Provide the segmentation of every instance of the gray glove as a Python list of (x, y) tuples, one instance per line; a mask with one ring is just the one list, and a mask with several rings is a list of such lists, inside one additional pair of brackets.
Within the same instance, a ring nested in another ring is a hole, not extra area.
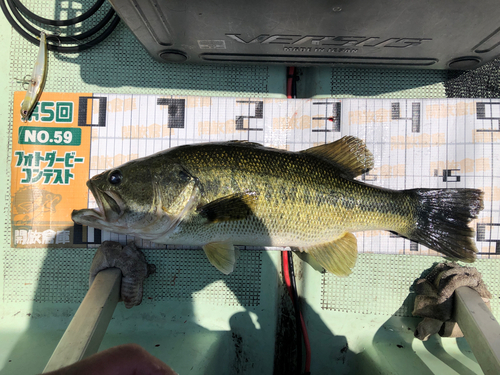
[(131, 308), (141, 303), (143, 294), (143, 282), (147, 277), (155, 272), (156, 268), (153, 264), (148, 264), (143, 253), (138, 249), (133, 242), (123, 247), (120, 243), (111, 241), (105, 241), (98, 249), (93, 259), (90, 271), (89, 286), (92, 284), (97, 274), (101, 271), (108, 268), (117, 268), (121, 270), (122, 274), (120, 298), (123, 300), (126, 308)]

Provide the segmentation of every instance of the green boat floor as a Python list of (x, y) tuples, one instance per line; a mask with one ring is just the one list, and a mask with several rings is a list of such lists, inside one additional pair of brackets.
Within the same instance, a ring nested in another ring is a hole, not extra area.
[[(143, 304), (128, 311), (119, 303), (100, 349), (128, 342), (138, 343), (182, 374), (271, 374), (273, 368), (280, 265), (279, 252), (255, 252), (242, 254), (241, 265), (233, 275), (225, 277), (210, 267), (202, 252), (162, 251), (148, 250), (145, 255), (158, 266), (158, 272), (146, 282)], [(465, 339), (433, 338), (424, 343), (413, 338), (413, 332), (419, 319), (411, 317), (412, 283), (423, 271), (442, 258), (415, 256), (360, 254), (354, 273), (347, 279), (319, 273), (297, 259), (299, 288), (312, 347), (312, 373), (363, 374), (478, 374), (482, 373)], [(22, 89), (16, 80), (31, 72), (38, 49), (14, 32), (4, 17), (0, 15), (0, 40), (5, 58), (0, 60), (0, 118), (3, 125), (0, 134), (0, 161), (4, 183), (0, 185), (1, 204), (4, 220), (0, 222), (0, 294), (0, 374), (33, 374), (42, 371), (88, 288), (88, 271), (94, 250), (78, 249), (11, 249), (10, 244), (10, 133), (12, 128), (13, 92)], [(153, 60), (122, 22), (109, 38), (91, 50), (71, 55), (49, 53), (49, 74), (45, 91), (258, 97), (285, 97), (286, 70), (279, 66), (162, 64)], [(443, 82), (447, 73), (439, 71), (307, 68), (300, 71), (299, 94), (303, 97), (389, 97), (410, 98), (445, 97)], [(500, 260), (482, 260), (475, 263), (493, 295), (492, 310), (499, 318)], [(29, 0), (24, 2), (32, 11), (49, 18), (54, 16), (53, 2)]]
[[(366, 374), (378, 373), (383, 374), (483, 374), (465, 338), (443, 338), (432, 336), (426, 343), (414, 338), (414, 332), (421, 319), (411, 316), (415, 295), (412, 288), (412, 283), (437, 262), (442, 262), (444, 258), (427, 256), (405, 255), (359, 254), (357, 263), (352, 274), (343, 279), (330, 274), (322, 274), (297, 257), (298, 290), (303, 299), (304, 313), (311, 343), (311, 350), (316, 359), (312, 360), (311, 373)], [(500, 314), (500, 259), (476, 260), (474, 265), (482, 274), (485, 282), (493, 296), (491, 303), (492, 311), (497, 318)]]

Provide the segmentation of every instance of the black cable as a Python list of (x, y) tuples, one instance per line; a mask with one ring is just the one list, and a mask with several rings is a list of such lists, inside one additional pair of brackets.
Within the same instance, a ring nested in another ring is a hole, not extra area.
[[(115, 12), (112, 8), (111, 8), (103, 19), (95, 26), (84, 33), (75, 36), (59, 37), (47, 35), (47, 39), (56, 40), (60, 42), (71, 42), (89, 37), (101, 30), (104, 25), (112, 18), (112, 20), (106, 29), (97, 37), (85, 43), (76, 46), (66, 47), (47, 43), (48, 50), (63, 53), (77, 53), (88, 49), (99, 43), (111, 34), (111, 33), (116, 27), (120, 20), (119, 16)], [(39, 36), (41, 31), (35, 28), (26, 21), (20, 14), (12, 0), (4, 0), (0, 0), (0, 6), (9, 23), (18, 33), (30, 42), (36, 45), (39, 45), (39, 40), (35, 37), (24, 30), (19, 24), (20, 23), (33, 34)], [(18, 21), (19, 23), (13, 18), (9, 11), (9, 9)], [(6, 1), (10, 7), (10, 9), (5, 2)]]
[[(79, 34), (69, 37), (58, 36), (57, 40), (62, 43), (69, 42), (73, 42), (73, 44), (75, 40), (81, 40), (89, 37), (95, 34), (102, 29), (115, 13), (114, 9), (112, 7), (104, 17), (97, 25), (83, 33)], [(30, 24), (24, 19), (15, 6), (14, 2), (15, 0), (6, 0), (10, 6), (11, 11), (14, 16), (23, 27), (29, 32), (36, 35), (40, 35), (40, 30), (37, 29)], [(51, 38), (54, 39), (55, 37)]]
[(19, 9), (22, 14), (40, 23), (55, 26), (68, 26), (76, 24), (82, 22), (92, 16), (103, 4), (105, 0), (97, 0), (95, 4), (88, 10), (79, 16), (71, 19), (65, 20), (53, 20), (44, 18), (37, 15), (32, 12), (23, 5), (20, 0), (13, 0), (15, 7)]
[(297, 363), (298, 373), (301, 374), (302, 372), (302, 328), (301, 323), (299, 302), (296, 285), (293, 262), (293, 255), (291, 250), (287, 252), (288, 259), (288, 263), (291, 285), (293, 300), (294, 310), (296, 322), (296, 327), (297, 349)]

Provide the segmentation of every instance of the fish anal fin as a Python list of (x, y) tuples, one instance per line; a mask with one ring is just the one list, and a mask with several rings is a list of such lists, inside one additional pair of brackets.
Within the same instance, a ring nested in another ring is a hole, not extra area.
[(357, 241), (355, 236), (351, 233), (345, 233), (343, 236), (332, 242), (306, 247), (300, 247), (300, 251), (306, 251), (310, 254), (317, 260), (319, 264), (329, 272), (339, 276), (348, 276), (355, 265), (357, 257)]
[(341, 170), (344, 175), (349, 178), (354, 178), (364, 173), (373, 168), (374, 164), (372, 153), (367, 148), (365, 144), (361, 139), (351, 136), (346, 136), (334, 142), (314, 147), (301, 151), (302, 153), (306, 153), (315, 156), (331, 163)]
[(257, 192), (247, 192), (237, 193), (222, 197), (206, 204), (197, 209), (201, 216), (207, 219), (209, 223), (214, 223), (226, 221), (239, 220), (245, 219), (247, 217), (254, 211), (258, 196)]
[(227, 241), (221, 242), (215, 242), (209, 243), (203, 246), (205, 253), (211, 264), (217, 268), (218, 270), (227, 275), (231, 273), (234, 269), (235, 264), (238, 257), (238, 251), (234, 247), (232, 243)]

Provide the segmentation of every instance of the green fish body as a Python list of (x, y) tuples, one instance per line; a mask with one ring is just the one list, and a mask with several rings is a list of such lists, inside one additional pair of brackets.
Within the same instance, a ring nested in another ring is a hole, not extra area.
[(292, 152), (265, 147), (255, 143), (237, 141), (180, 146), (142, 159), (138, 159), (93, 177), (88, 183), (100, 209), (74, 211), (72, 217), (75, 222), (115, 232), (133, 235), (159, 243), (202, 246), (212, 264), (226, 274), (233, 270), (236, 259), (233, 245), (270, 246), (288, 246), (301, 251), (307, 251), (327, 270), (338, 275), (348, 275), (354, 266), (357, 255), (356, 239), (352, 233), (369, 230), (390, 230), (452, 257), (472, 262), (477, 251), (473, 241), (473, 231), (467, 225), (482, 210), (482, 191), (473, 189), (418, 189), (398, 191), (368, 185), (353, 179), (373, 167), (373, 157), (361, 140), (349, 136), (332, 143), (315, 147), (299, 152)]

